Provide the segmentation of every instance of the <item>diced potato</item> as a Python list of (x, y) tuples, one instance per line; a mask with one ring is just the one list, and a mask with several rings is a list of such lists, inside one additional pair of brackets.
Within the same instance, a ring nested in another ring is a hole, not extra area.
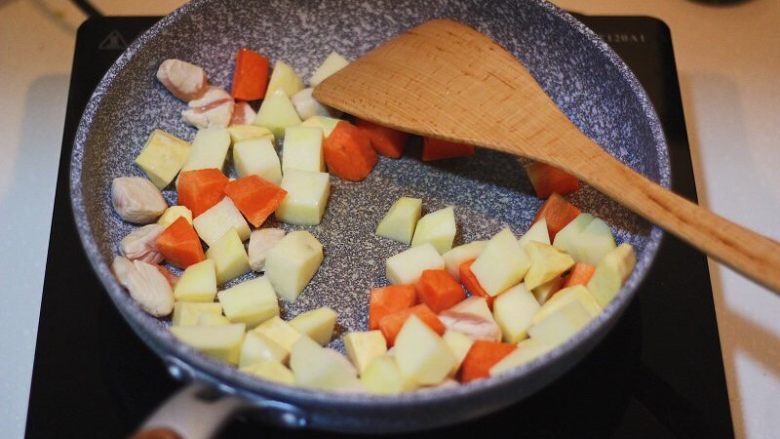
[(533, 289), (557, 277), (572, 267), (575, 263), (571, 256), (550, 245), (532, 241), (527, 244), (525, 248), (531, 260), (531, 265), (525, 276), (524, 281), (528, 289)]
[(268, 83), (266, 94), (271, 93), (279, 89), (283, 90), (287, 96), (292, 96), (304, 88), (304, 83), (291, 66), (282, 61), (276, 61), (272, 71), (272, 73)]
[(343, 337), (345, 347), (348, 357), (357, 368), (361, 376), (374, 358), (384, 355), (387, 351), (387, 343), (381, 331), (377, 330), (372, 331), (358, 332), (350, 332)]
[(174, 222), (180, 217), (185, 218), (191, 225), (193, 220), (192, 217), (192, 212), (185, 206), (176, 205), (174, 206), (170, 206), (164, 211), (163, 215), (159, 218), (157, 223), (162, 226), (166, 227), (170, 225)]
[(254, 363), (249, 366), (241, 368), (241, 371), (275, 382), (291, 385), (295, 385), (295, 378), (293, 374), (289, 369), (279, 362), (274, 360), (265, 359)]
[(493, 376), (506, 372), (530, 362), (549, 351), (552, 348), (538, 339), (529, 338), (519, 343), (516, 349), (493, 366), (490, 370), (490, 375)]
[(540, 305), (544, 305), (563, 285), (563, 277), (557, 277), (531, 290), (537, 301)]
[(290, 353), (278, 344), (263, 334), (254, 331), (246, 332), (241, 348), (238, 366), (242, 369), (262, 361), (272, 360), (282, 363), (286, 362)]
[(222, 315), (218, 315), (203, 313), (198, 316), (197, 326), (207, 326), (228, 325), (232, 323), (232, 322)]
[(230, 135), (232, 144), (235, 146), (236, 144), (245, 140), (254, 139), (266, 139), (272, 142), (274, 141), (274, 135), (269, 129), (253, 125), (232, 125), (227, 128)]
[(422, 200), (417, 198), (405, 197), (401, 197), (394, 203), (382, 219), (378, 225), (375, 233), (379, 236), (390, 238), (408, 245), (412, 240), (416, 225), (421, 215)]
[(294, 126), (286, 128), (283, 146), (282, 159), (282, 171), (285, 173), (292, 169), (315, 172), (321, 172), (325, 171), (325, 164), (322, 146), (323, 136), (322, 128), (301, 126)]
[(310, 233), (306, 231), (292, 231), (280, 240), (267, 256), (265, 272), (279, 296), (290, 302), (294, 301), (303, 290), (315, 274), (324, 258), (322, 244)]
[(451, 308), (447, 311), (451, 311), (462, 314), (470, 314), (475, 315), (487, 320), (493, 320), (493, 315), (487, 303), (486, 299), (482, 297), (472, 296), (462, 301)]
[(330, 108), (321, 104), (312, 96), (313, 88), (306, 88), (291, 96), (291, 100), (300, 118), (305, 120), (315, 116), (327, 116), (340, 114), (340, 112)]
[(241, 240), (237, 232), (232, 228), (209, 248), (206, 253), (206, 257), (214, 261), (216, 268), (218, 286), (228, 281), (251, 271), (248, 260), (248, 256)]
[(455, 356), (456, 361), (452, 369), (449, 374), (450, 376), (454, 376), (457, 372), (474, 342), (474, 340), (467, 336), (459, 332), (451, 330), (447, 330), (442, 337), (442, 339)]
[(292, 126), (300, 125), (301, 121), (287, 94), (282, 90), (278, 89), (275, 91), (266, 95), (258, 111), (254, 124), (268, 129), (273, 133), (275, 137), (282, 137), (286, 128)]
[(544, 304), (533, 317), (532, 323), (535, 324), (546, 318), (546, 317), (572, 301), (579, 301), (590, 317), (596, 317), (601, 312), (602, 308), (584, 286), (580, 285), (576, 285), (562, 289), (559, 291)]
[(421, 276), (423, 271), (429, 269), (444, 269), (444, 261), (439, 253), (430, 243), (426, 243), (417, 247), (413, 247), (391, 257), (386, 260), (386, 275), (392, 284), (413, 284), (417, 282)]
[(331, 133), (336, 126), (342, 119), (330, 117), (322, 116), (314, 116), (305, 120), (302, 124), (304, 126), (319, 127), (323, 129), (324, 137), (327, 138)]
[(422, 385), (434, 385), (443, 381), (449, 374), (457, 362), (456, 356), (439, 336), (416, 316), (412, 315), (405, 322), (395, 341), (395, 358), (403, 375)]
[(390, 355), (383, 355), (373, 359), (367, 366), (360, 378), (364, 387), (368, 392), (378, 394), (397, 394), (408, 391), (414, 390), (418, 385), (408, 378), (404, 376), (398, 366), (394, 357)]
[(554, 347), (564, 342), (586, 325), (592, 318), (588, 312), (582, 305), (580, 301), (576, 300), (569, 302), (562, 307), (551, 313), (542, 320), (532, 325), (528, 330), (529, 336), (533, 339), (537, 339), (541, 342), (549, 346)]
[(275, 184), (279, 184), (282, 179), (282, 175), (280, 161), (271, 139), (265, 138), (255, 138), (240, 141), (233, 146), (233, 159), (238, 176), (243, 177), (251, 175), (256, 175)]
[(136, 157), (135, 162), (144, 172), (156, 187), (161, 190), (171, 183), (186, 161), (190, 153), (191, 147), (189, 143), (159, 129), (155, 129), (149, 136), (145, 145), (140, 154)]
[(177, 301), (196, 302), (213, 302), (217, 291), (216, 268), (213, 260), (207, 259), (186, 268), (176, 284), (174, 288), (174, 297)]
[(349, 64), (349, 61), (335, 51), (330, 53), (323, 63), (315, 70), (309, 82), (312, 87), (316, 87), (321, 82), (325, 79), (343, 68)]
[(228, 230), (233, 229), (236, 231), (241, 241), (247, 240), (251, 232), (249, 226), (241, 213), (229, 197), (224, 197), (221, 201), (196, 217), (193, 221), (193, 225), (200, 238), (209, 246), (213, 246)]
[(531, 325), (532, 320), (534, 316), (540, 308), (540, 306), (533, 295), (526, 288), (525, 284), (522, 283), (511, 288), (496, 298), (493, 304), (493, 315), (502, 332), (502, 338), (504, 342), (512, 343), (516, 343), (526, 338), (528, 329)]
[(527, 232), (517, 241), (523, 249), (530, 242), (536, 242), (549, 245), (551, 244), (546, 219), (542, 218), (531, 226)]
[(308, 336), (315, 341), (324, 346), (330, 342), (336, 322), (337, 317), (337, 313), (329, 307), (325, 306), (302, 313), (289, 321), (290, 325), (299, 332)]
[(252, 328), (265, 321), (279, 314), (278, 300), (270, 282), (264, 275), (241, 283), (218, 293), (218, 301), (222, 303), (225, 316), (234, 323), (246, 323), (247, 328)]
[(234, 365), (238, 363), (241, 344), (243, 340), (245, 330), (245, 326), (242, 322), (237, 324), (210, 326), (173, 326), (169, 329), (176, 337), (184, 343), (205, 354)]
[(226, 128), (207, 128), (198, 130), (198, 131), (193, 141), (189, 156), (186, 162), (182, 167), (182, 171), (214, 168), (222, 170), (224, 165), (228, 150), (230, 146), (230, 135)]
[(602, 260), (597, 264), (593, 275), (587, 285), (588, 290), (602, 307), (606, 307), (616, 295), (620, 289), (632, 272), (636, 262), (636, 257), (633, 249), (631, 245), (627, 243), (623, 243), (615, 249), (604, 256)]
[(299, 339), (293, 347), (290, 356), (290, 367), (295, 377), (295, 383), (305, 387), (328, 390), (358, 390), (362, 387), (357, 377), (357, 371), (347, 359), (340, 353), (332, 349), (324, 348), (309, 338), (304, 336)]
[(529, 256), (520, 246), (516, 238), (509, 228), (505, 228), (494, 236), (490, 240), (481, 254), (471, 266), (471, 270), (484, 290), (491, 296), (496, 296), (522, 281), (531, 264)]
[(174, 305), (172, 321), (172, 326), (193, 326), (198, 324), (199, 317), (204, 314), (220, 316), (222, 315), (222, 305), (219, 303), (177, 302)]
[(442, 255), (447, 271), (458, 280), (460, 280), (460, 272), (459, 268), (462, 263), (477, 258), (485, 248), (488, 242), (487, 240), (479, 240), (458, 246), (448, 251)]
[(586, 263), (595, 266), (606, 254), (615, 249), (616, 245), (609, 227), (605, 222), (588, 214), (583, 213), (578, 216), (556, 234), (554, 242), (555, 247), (571, 255), (574, 260)]
[(280, 346), (289, 353), (292, 349), (293, 345), (301, 338), (302, 334), (289, 325), (289, 323), (276, 316), (262, 323), (253, 330), (252, 332), (263, 335)]
[(299, 225), (316, 225), (320, 223), (325, 212), (330, 193), (330, 177), (328, 173), (291, 170), (284, 174), (280, 186), (288, 193), (277, 209), (275, 213), (277, 219), (282, 222)]
[(414, 247), (427, 243), (431, 243), (441, 255), (451, 249), (457, 230), (453, 207), (447, 207), (424, 215), (417, 223), (411, 245)]

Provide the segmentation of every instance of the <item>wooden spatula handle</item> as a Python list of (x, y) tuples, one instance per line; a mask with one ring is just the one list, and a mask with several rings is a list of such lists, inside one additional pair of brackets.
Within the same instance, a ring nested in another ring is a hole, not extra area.
[(620, 203), (721, 262), (775, 292), (780, 292), (780, 243), (751, 231), (719, 216), (667, 190), (631, 169), (602, 150), (597, 160), (591, 160), (576, 166), (580, 172), (589, 174), (584, 179), (597, 189)]

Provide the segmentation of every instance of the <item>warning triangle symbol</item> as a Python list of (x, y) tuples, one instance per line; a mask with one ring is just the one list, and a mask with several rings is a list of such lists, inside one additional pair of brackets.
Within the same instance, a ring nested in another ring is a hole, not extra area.
[(101, 50), (123, 50), (127, 48), (127, 44), (124, 38), (118, 30), (114, 30), (99, 44), (98, 49)]

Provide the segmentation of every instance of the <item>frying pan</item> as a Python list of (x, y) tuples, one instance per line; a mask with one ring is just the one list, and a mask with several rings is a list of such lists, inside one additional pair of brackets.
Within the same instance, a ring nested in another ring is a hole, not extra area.
[[(397, 432), (428, 429), (476, 418), (512, 404), (550, 383), (579, 361), (611, 329), (630, 302), (654, 258), (663, 232), (587, 186), (570, 197), (578, 207), (608, 221), (618, 242), (630, 242), (637, 252), (637, 265), (624, 287), (603, 312), (570, 340), (532, 362), (509, 373), (457, 387), (424, 390), (396, 396), (328, 392), (292, 387), (253, 377), (199, 353), (176, 340), (166, 329), (168, 323), (145, 314), (115, 279), (109, 267), (121, 238), (132, 230), (111, 209), (109, 189), (113, 177), (143, 174), (132, 163), (152, 128), (160, 128), (191, 141), (195, 132), (179, 119), (184, 106), (153, 78), (160, 61), (179, 57), (204, 67), (213, 84), (229, 87), (234, 53), (240, 47), (255, 48), (274, 60), (286, 60), (306, 79), (332, 49), (353, 59), (396, 34), (431, 18), (444, 17), (462, 21), (489, 35), (520, 59), (576, 125), (619, 159), (667, 188), (670, 180), (667, 146), (657, 117), (637, 79), (607, 45), (570, 15), (543, 1), (506, 1), (325, 0), (314, 2), (299, 0), (240, 1), (196, 0), (165, 18), (136, 40), (109, 70), (92, 95), (79, 125), (71, 159), (70, 188), (77, 229), (90, 262), (121, 315), (144, 342), (158, 354), (175, 377), (193, 382), (144, 425), (172, 427), (186, 437), (207, 437), (234, 411), (249, 408), (271, 422), (289, 426), (348, 432)], [(406, 246), (373, 235), (374, 227), (395, 199), (402, 195), (422, 197), (425, 212), (454, 204), (459, 229), (456, 244), (487, 238), (508, 224), (518, 235), (525, 231), (542, 202), (534, 196), (522, 167), (512, 157), (482, 149), (474, 157), (427, 164), (419, 160), (419, 141), (413, 142), (401, 160), (382, 159), (366, 181), (354, 183), (332, 178), (332, 195), (322, 224), (312, 227), (282, 226), (289, 230), (302, 228), (311, 231), (325, 246), (326, 258), (317, 275), (295, 303), (281, 302), (283, 318), (326, 304), (339, 312), (336, 336), (330, 346), (344, 350), (338, 336), (350, 330), (365, 330), (369, 288), (384, 284), (384, 260)], [(168, 189), (163, 193), (171, 204), (176, 194)], [(227, 285), (245, 280), (251, 273)]]

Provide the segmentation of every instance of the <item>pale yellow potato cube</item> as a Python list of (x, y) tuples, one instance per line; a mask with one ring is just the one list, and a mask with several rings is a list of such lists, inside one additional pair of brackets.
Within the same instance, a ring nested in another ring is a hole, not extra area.
[(261, 378), (280, 383), (290, 385), (295, 385), (295, 378), (293, 374), (289, 369), (279, 362), (274, 360), (266, 359), (254, 363), (249, 366), (241, 368), (241, 371)]
[(266, 94), (271, 93), (279, 89), (283, 90), (287, 96), (292, 96), (304, 88), (304, 83), (291, 66), (282, 61), (276, 61), (267, 87)]
[(135, 162), (144, 172), (147, 176), (158, 189), (162, 190), (171, 183), (187, 160), (191, 147), (189, 143), (164, 131), (156, 128), (149, 136), (145, 145), (139, 155), (136, 157)]
[(306, 231), (294, 231), (289, 233), (278, 242), (268, 253), (265, 266), (265, 273), (273, 285), (279, 296), (290, 302), (294, 301), (303, 290), (316, 273), (324, 257), (322, 244), (310, 233)]
[(527, 232), (517, 241), (523, 249), (530, 242), (536, 242), (548, 245), (551, 245), (546, 219), (542, 218), (531, 226)]
[(493, 315), (496, 322), (501, 330), (503, 341), (509, 343), (516, 343), (527, 338), (527, 331), (530, 326), (535, 315), (540, 308), (540, 306), (531, 292), (530, 293), (524, 284), (522, 283), (512, 288), (495, 298), (493, 305)]
[(422, 385), (434, 385), (443, 381), (449, 374), (457, 362), (456, 356), (442, 339), (416, 316), (412, 315), (406, 321), (397, 336), (394, 344), (396, 361), (403, 375)]
[(602, 307), (606, 307), (614, 298), (633, 270), (636, 262), (636, 257), (633, 249), (631, 245), (627, 243), (623, 243), (605, 256), (597, 265), (593, 275), (587, 285), (588, 290)]
[(237, 232), (232, 228), (209, 248), (206, 253), (206, 257), (214, 261), (216, 268), (218, 286), (228, 281), (251, 271), (248, 260), (248, 256), (241, 240)]
[(273, 133), (275, 137), (282, 137), (286, 128), (292, 126), (301, 125), (301, 120), (296, 111), (287, 94), (282, 89), (278, 89), (270, 93), (267, 93), (258, 111), (254, 124), (268, 129)]
[(295, 169), (314, 172), (321, 172), (325, 171), (325, 163), (322, 145), (323, 137), (323, 132), (322, 128), (301, 126), (286, 127), (282, 153), (282, 170), (284, 174), (290, 170)]
[(185, 218), (191, 225), (193, 220), (192, 216), (192, 212), (185, 206), (176, 205), (174, 206), (169, 206), (158, 220), (158, 224), (162, 226), (162, 227), (166, 227), (170, 225), (174, 222), (180, 217)]
[(518, 343), (517, 348), (493, 366), (490, 370), (490, 375), (493, 376), (510, 371), (514, 369), (530, 362), (551, 350), (551, 347), (537, 339), (529, 338)]
[(520, 246), (516, 238), (509, 228), (505, 228), (491, 238), (484, 250), (471, 266), (471, 270), (484, 290), (491, 296), (496, 296), (517, 284), (521, 281), (530, 267), (530, 259), (526, 252)]
[(275, 316), (256, 327), (252, 332), (263, 335), (281, 347), (289, 353), (292, 349), (293, 345), (302, 337), (302, 334), (278, 316)]
[(193, 221), (193, 226), (201, 239), (209, 246), (214, 245), (228, 230), (234, 229), (242, 242), (249, 238), (251, 231), (248, 224), (241, 213), (229, 197), (224, 197), (221, 201), (196, 217)]
[(238, 363), (241, 344), (243, 340), (245, 329), (245, 325), (242, 323), (235, 324), (212, 326), (173, 326), (169, 329), (178, 339), (184, 343), (205, 354), (234, 365)]
[(190, 266), (186, 268), (176, 284), (174, 288), (174, 297), (176, 301), (197, 302), (213, 302), (217, 291), (216, 266), (213, 260), (207, 259)]
[(282, 174), (280, 160), (270, 138), (255, 138), (240, 141), (234, 144), (233, 149), (233, 159), (236, 171), (239, 177), (245, 177), (251, 175), (256, 175), (266, 180), (278, 185), (282, 179)]
[(326, 209), (331, 189), (329, 173), (295, 170), (289, 170), (284, 174), (280, 186), (288, 193), (280, 204), (275, 213), (276, 218), (282, 222), (299, 225), (317, 225), (321, 221)]
[(430, 243), (426, 243), (417, 247), (413, 247), (391, 257), (386, 260), (386, 275), (392, 284), (412, 284), (417, 282), (421, 276), (423, 271), (429, 269), (444, 269), (444, 261), (439, 253)]
[(199, 318), (202, 314), (206, 314), (218, 316), (222, 316), (222, 306), (220, 303), (184, 302), (175, 302), (174, 307), (172, 321), (172, 326), (193, 326), (198, 324)]
[(200, 326), (207, 326), (228, 325), (233, 323), (222, 315), (218, 315), (203, 313), (198, 316), (197, 325)]
[(320, 104), (313, 96), (313, 88), (306, 88), (291, 96), (291, 101), (299, 115), (300, 118), (305, 120), (315, 116), (323, 116), (340, 115), (342, 112)]
[(451, 249), (457, 230), (453, 207), (447, 207), (424, 215), (417, 223), (411, 245), (413, 247), (421, 245), (425, 243), (431, 243), (441, 255)]
[(421, 213), (422, 200), (417, 198), (405, 197), (401, 197), (394, 203), (382, 219), (378, 225), (375, 232), (377, 235), (398, 241), (408, 245), (412, 240), (418, 220), (420, 219)]
[(269, 129), (253, 125), (232, 125), (227, 128), (231, 138), (231, 141), (234, 146), (241, 141), (252, 139), (267, 139), (273, 142), (274, 140), (274, 135)]
[(361, 376), (372, 360), (377, 357), (384, 355), (387, 351), (387, 343), (381, 331), (377, 330), (372, 331), (358, 332), (350, 332), (343, 337), (345, 347), (348, 357), (357, 368)]
[(416, 383), (402, 374), (398, 366), (394, 357), (389, 355), (383, 355), (373, 359), (367, 366), (360, 378), (362, 384), (366, 391), (371, 393), (388, 395), (397, 394), (413, 390), (419, 386)]
[(305, 126), (318, 127), (323, 129), (323, 133), (325, 138), (329, 137), (329, 136), (335, 128), (336, 126), (342, 119), (324, 116), (312, 116), (304, 121), (301, 125)]
[(489, 321), (493, 321), (493, 315), (489, 307), (485, 298), (476, 296), (471, 296), (452, 307), (448, 310), (459, 314), (468, 314), (475, 315)]
[(254, 331), (248, 331), (245, 335), (240, 352), (239, 362), (238, 364), (240, 368), (244, 368), (262, 361), (273, 360), (282, 363), (286, 362), (289, 355), (288, 351), (266, 336)]
[(595, 266), (606, 254), (615, 249), (616, 245), (613, 236), (609, 227), (603, 220), (596, 218), (589, 214), (584, 213), (579, 215), (556, 234), (553, 246), (571, 255), (575, 261), (583, 262)]
[(531, 265), (524, 278), (527, 289), (533, 289), (559, 276), (573, 266), (575, 262), (573, 258), (567, 254), (550, 245), (532, 241), (525, 246), (525, 250), (528, 254), (531, 260)]
[(445, 262), (445, 266), (447, 270), (455, 279), (460, 280), (460, 275), (459, 268), (461, 264), (469, 260), (475, 259), (479, 256), (486, 246), (488, 242), (487, 240), (478, 240), (480, 241), (475, 241), (455, 247), (443, 254), (442, 256)]
[(341, 55), (334, 51), (332, 51), (320, 66), (315, 71), (312, 75), (309, 82), (312, 87), (316, 87), (321, 82), (325, 79), (348, 65), (349, 61)]
[(295, 377), (295, 383), (304, 387), (328, 390), (343, 390), (352, 391), (361, 389), (361, 384), (357, 377), (357, 371), (349, 361), (339, 352), (328, 348), (324, 348), (308, 337), (304, 336), (299, 339), (293, 347), (290, 356), (290, 367)]
[(559, 291), (548, 300), (538, 311), (533, 318), (532, 323), (535, 324), (546, 318), (547, 316), (561, 308), (570, 302), (575, 301), (579, 301), (590, 317), (596, 317), (601, 312), (602, 308), (595, 299), (583, 285), (575, 285), (563, 289)]
[(448, 375), (453, 376), (456, 374), (463, 362), (474, 341), (473, 339), (459, 332), (448, 329), (443, 335), (442, 338), (445, 343), (455, 356), (456, 362)]
[(337, 314), (334, 310), (326, 306), (302, 313), (289, 321), (290, 325), (299, 332), (306, 335), (321, 345), (325, 345), (330, 342), (336, 322)]
[(593, 318), (578, 300), (573, 300), (548, 315), (542, 320), (532, 325), (528, 330), (529, 336), (533, 339), (537, 339), (549, 346), (554, 347), (564, 342), (589, 323), (592, 318)]
[(540, 305), (544, 305), (561, 287), (563, 284), (563, 277), (557, 277), (531, 290), (537, 301)]
[(231, 141), (229, 133), (226, 128), (205, 128), (198, 131), (193, 141), (189, 156), (186, 162), (182, 167), (182, 171), (205, 169), (209, 169), (214, 168), (222, 171)]
[(270, 282), (264, 275), (241, 283), (218, 293), (218, 300), (222, 304), (225, 315), (230, 321), (237, 323), (245, 323), (248, 328), (253, 328), (259, 324), (279, 314), (278, 299)]

